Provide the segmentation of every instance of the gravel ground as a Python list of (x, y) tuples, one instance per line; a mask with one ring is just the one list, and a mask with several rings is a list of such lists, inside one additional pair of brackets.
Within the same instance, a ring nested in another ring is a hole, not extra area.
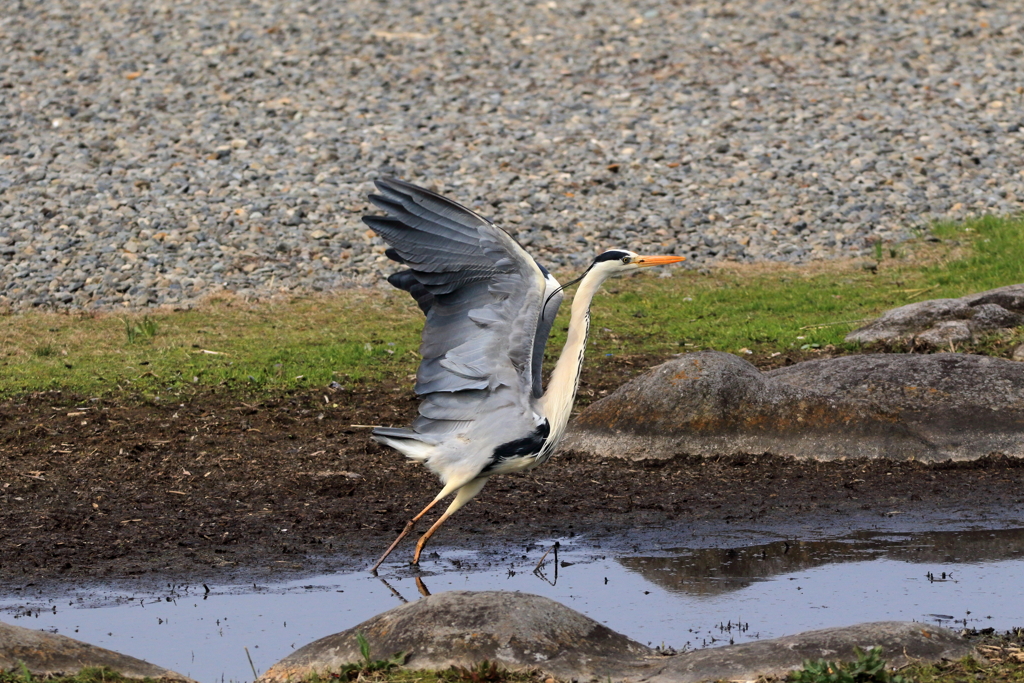
[(720, 261), (805, 260), (871, 254), (873, 241), (898, 241), (935, 218), (1022, 211), (1024, 188), (1024, 4), (1012, 0), (960, 3), (929, 0), (687, 3), (602, 1), (417, 3), (413, 1), (153, 0), (9, 0), (0, 19), (0, 306), (99, 308), (189, 303), (220, 289), (251, 297), (380, 282), (384, 248), (359, 220), (372, 177), (390, 173), (437, 188), (509, 227), (545, 264), (571, 271), (607, 245), (684, 254), (694, 267)]

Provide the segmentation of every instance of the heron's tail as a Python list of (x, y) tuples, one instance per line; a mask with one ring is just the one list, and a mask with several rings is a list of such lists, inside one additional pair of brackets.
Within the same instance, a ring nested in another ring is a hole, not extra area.
[(437, 442), (429, 436), (419, 434), (409, 429), (402, 428), (376, 427), (371, 433), (373, 440), (396, 449), (408, 458), (419, 461), (426, 461), (433, 453)]

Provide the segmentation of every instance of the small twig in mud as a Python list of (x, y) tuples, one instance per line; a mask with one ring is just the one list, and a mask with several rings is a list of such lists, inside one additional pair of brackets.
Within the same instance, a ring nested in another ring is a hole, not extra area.
[(252, 671), (254, 675), (254, 680), (258, 679), (259, 677), (257, 673), (247, 646), (244, 649), (246, 653)]
[(858, 320), (851, 320), (839, 321), (809, 325), (798, 328), (801, 330), (808, 330), (817, 329), (846, 324), (858, 324), (870, 321), (871, 319), (862, 319)]
[(382, 425), (368, 425), (354, 424), (350, 424), (349, 427), (356, 428), (363, 428), (374, 429), (380, 427), (382, 427)]
[(1018, 646), (1009, 644), (1007, 645), (980, 645), (976, 648), (979, 653), (992, 663), (997, 664), (1001, 664), (1010, 661), (1024, 663), (1024, 651)]
[(909, 295), (905, 298), (913, 298), (919, 295), (937, 288), (940, 285), (933, 285), (928, 287), (922, 288), (910, 289), (896, 290), (900, 293), (903, 293)]
[(553, 550), (556, 552), (555, 559), (557, 566), (557, 550), (560, 544), (556, 540), (555, 544), (544, 553), (535, 567), (534, 572), (538, 572), (540, 569), (549, 553)]
[(550, 553), (551, 549), (550, 547), (542, 556), (533, 570), (535, 573), (539, 571), (547, 556)]

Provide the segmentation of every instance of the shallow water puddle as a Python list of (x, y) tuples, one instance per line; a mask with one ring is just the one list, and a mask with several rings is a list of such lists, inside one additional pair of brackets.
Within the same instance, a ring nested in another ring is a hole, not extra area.
[[(795, 633), (804, 630), (876, 620), (918, 620), (950, 626), (1007, 629), (1024, 623), (1024, 529), (912, 533), (864, 532), (838, 538), (811, 540), (786, 539), (732, 547), (663, 549), (653, 553), (611, 556), (594, 549), (561, 544), (556, 562), (552, 552), (540, 573), (532, 572), (541, 554), (536, 551), (497, 563), (474, 564), (470, 555), (446, 550), (440, 560), (424, 562), (421, 580), (428, 591), (469, 590), (515, 590), (548, 596), (642, 642), (679, 648), (713, 646)], [(94, 587), (52, 598), (25, 590), (0, 596), (0, 619), (26, 627), (50, 630), (154, 662), (205, 682), (253, 679), (246, 649), (259, 673), (299, 646), (349, 627), (404, 601), (420, 598), (414, 575), (382, 571), (382, 580), (363, 573), (326, 575), (271, 585), (167, 586), (162, 592), (136, 593)]]

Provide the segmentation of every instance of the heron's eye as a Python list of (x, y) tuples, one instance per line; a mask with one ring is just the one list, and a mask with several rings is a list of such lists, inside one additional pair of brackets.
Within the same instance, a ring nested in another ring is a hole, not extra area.
[(622, 257), (621, 261), (623, 264), (627, 264), (631, 262), (631, 257), (627, 255), (623, 257)]

